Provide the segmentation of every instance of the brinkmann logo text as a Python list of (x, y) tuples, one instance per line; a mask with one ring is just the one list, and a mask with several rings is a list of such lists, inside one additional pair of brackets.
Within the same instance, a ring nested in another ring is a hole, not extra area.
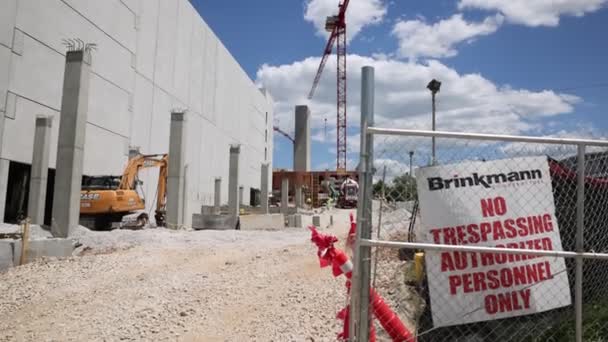
[(529, 180), (542, 179), (542, 172), (537, 169), (533, 170), (515, 172), (481, 175), (474, 173), (468, 177), (458, 177), (457, 175), (450, 179), (446, 179), (439, 177), (432, 177), (427, 179), (430, 191), (445, 189), (478, 186), (482, 186), (485, 188), (490, 188), (492, 184), (508, 183)]

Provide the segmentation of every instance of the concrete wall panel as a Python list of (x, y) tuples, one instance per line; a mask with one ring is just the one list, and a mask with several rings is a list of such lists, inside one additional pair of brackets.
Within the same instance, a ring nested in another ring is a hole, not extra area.
[(134, 53), (136, 49), (135, 14), (119, 0), (105, 0), (101, 2), (98, 0), (63, 0), (72, 8), (86, 18), (96, 23), (99, 28), (129, 50)]
[[(270, 163), (270, 170), (272, 170), (272, 151), (274, 150), (273, 129), (274, 117), (273, 100), (271, 94), (264, 90), (265, 97), (263, 99), (265, 102), (262, 108), (265, 108), (265, 115), (267, 112), (267, 120), (265, 119), (267, 123), (268, 137), (267, 141), (268, 157), (267, 161)], [(269, 177), (273, 177), (271, 171)], [(269, 184), (272, 184), (271, 179)]]
[[(200, 143), (200, 139), (202, 122), (202, 118), (199, 114), (192, 112), (188, 112), (186, 120), (187, 120), (186, 130), (186, 166), (187, 164), (185, 181), (186, 183), (186, 206), (189, 208), (200, 208), (201, 186), (198, 179), (200, 173), (201, 160), (204, 148)], [(183, 218), (188, 222), (189, 218)]]
[(15, 23), (17, 4), (17, 0), (3, 0), (1, 5), (0, 16), (0, 45), (3, 45), (7, 47), (11, 47), (12, 45), (13, 35)]
[(16, 27), (55, 50), (59, 52), (66, 50), (61, 39), (74, 38), (82, 38), (82, 35), (76, 33), (87, 30), (86, 20), (80, 16), (69, 7), (60, 1), (56, 0), (20, 0), (16, 21)]
[[(140, 3), (143, 1), (137, 0), (120, 0), (120, 2), (132, 12), (136, 15), (140, 14), (139, 13)], [(150, 0), (145, 0), (142, 2), (147, 2)]]
[(9, 85), (9, 76), (11, 64), (11, 53), (10, 49), (0, 45), (0, 115), (4, 115), (2, 113), (5, 109), (6, 97)]
[[(120, 174), (125, 166), (128, 146), (140, 146), (142, 153), (167, 153), (169, 144), (170, 111), (175, 108), (188, 108), (187, 145), (185, 160), (187, 164), (187, 194), (185, 219), (189, 221), (192, 213), (200, 211), (200, 205), (213, 203), (214, 177), (222, 177), (222, 202), (227, 204), (229, 144), (241, 143), (239, 184), (244, 187), (243, 202), (249, 203), (249, 188), (259, 188), (260, 165), (264, 160), (264, 148), (267, 148), (268, 161), (272, 166), (272, 102), (270, 97), (259, 91), (230, 53), (187, 0), (19, 0), (17, 12), (12, 17), (23, 41), (19, 50), (14, 53), (0, 46), (0, 71), (0, 93), (8, 88), (15, 100), (15, 119), (7, 118), (2, 157), (30, 163), (33, 138), (34, 118), (36, 114), (54, 114), (57, 118), (53, 125), (51, 164), (55, 165), (65, 48), (60, 41), (65, 38), (77, 38), (98, 44), (99, 48), (93, 55), (89, 108), (85, 147), (85, 174)], [(158, 168), (141, 171), (147, 209), (154, 210)], [(0, 45), (6, 38), (12, 16), (2, 12), (8, 19), (0, 21)], [(18, 0), (3, 0), (15, 5)], [(267, 129), (269, 139), (264, 141)]]
[(205, 118), (201, 118), (198, 128), (198, 132), (194, 137), (190, 137), (193, 143), (200, 146), (200, 153), (201, 155), (198, 161), (198, 168), (199, 172), (195, 176), (196, 181), (199, 183), (199, 196), (200, 200), (204, 200), (205, 182), (207, 182), (207, 178), (214, 178), (220, 176), (214, 171), (217, 167), (213, 154), (220, 147), (211, 148), (204, 143), (207, 141), (212, 141), (215, 137), (212, 132), (205, 131), (205, 128), (208, 123)]
[(49, 166), (54, 168), (55, 166), (58, 136), (59, 120), (59, 112), (21, 97), (17, 96), (16, 105), (16, 114), (14, 120), (6, 118), (4, 122), (5, 126), (2, 147), (2, 158), (25, 163), (31, 163), (34, 138), (35, 124), (35, 119), (37, 115), (53, 116), (53, 123), (51, 137), (51, 146), (50, 151)]
[[(230, 94), (224, 93), (228, 90), (230, 93), (234, 88), (230, 89), (226, 86), (232, 82), (232, 75), (226, 69), (226, 64), (227, 62), (223, 53), (221, 44), (218, 43), (216, 47), (214, 60), (215, 72), (213, 106), (211, 110), (212, 116), (212, 121), (219, 127), (224, 130), (228, 124), (237, 124), (231, 119), (232, 113), (228, 107), (231, 101), (226, 100), (230, 98)], [(233, 125), (233, 129), (229, 130), (229, 132), (238, 132), (238, 127)], [(231, 86), (236, 87), (236, 84)], [(234, 141), (230, 143), (237, 143)]]
[(61, 99), (65, 58), (61, 55), (29, 37), (25, 35), (23, 53), (21, 56), (12, 54), (12, 69), (9, 90), (17, 94), (48, 106), (59, 111), (61, 104)]
[(125, 137), (129, 137), (130, 131), (131, 117), (132, 113), (129, 110), (129, 93), (128, 93), (94, 74), (91, 74), (90, 80), (89, 97), (89, 101), (87, 121), (94, 124), (105, 128)]
[(20, 0), (17, 14), (16, 27), (58, 52), (63, 54), (66, 49), (61, 39), (78, 38), (85, 42), (95, 43), (99, 46), (93, 55), (92, 71), (97, 73), (126, 90), (131, 90), (133, 86), (133, 69), (131, 68), (132, 56), (131, 52), (121, 46), (64, 3), (58, 0)]
[(190, 75), (191, 53), (192, 47), (193, 27), (192, 23), (193, 15), (195, 11), (192, 6), (188, 1), (178, 1), (177, 32), (174, 38), (176, 45), (174, 50), (175, 56), (175, 64), (173, 76), (174, 96), (182, 102), (189, 103)]
[(130, 144), (133, 146), (139, 146), (142, 152), (149, 153), (150, 134), (152, 124), (154, 89), (153, 85), (149, 80), (136, 73), (135, 92), (133, 107), (132, 132), (130, 136), (131, 139)]
[(229, 149), (230, 141), (228, 137), (222, 134), (218, 139), (220, 143), (215, 151), (215, 159), (217, 163), (217, 172), (222, 178), (222, 192), (221, 196), (223, 205), (228, 203), (228, 191), (229, 159)]
[[(222, 177), (222, 203), (227, 203), (228, 172), (229, 148), (229, 144), (224, 134), (208, 121), (203, 119), (201, 130), (205, 136), (202, 140), (202, 148), (203, 158), (201, 161), (201, 168), (202, 172), (199, 177), (199, 182), (204, 185), (203, 192), (211, 195), (214, 191), (213, 186), (214, 178), (218, 177)], [(213, 145), (209, 144), (212, 140)]]
[(99, 74), (126, 91), (131, 92), (133, 88), (135, 71), (132, 67), (134, 57), (131, 52), (120, 46), (110, 39), (96, 31), (96, 35), (99, 40), (89, 40), (92, 42), (98, 42), (98, 48), (93, 54), (92, 71)]
[(121, 175), (128, 158), (126, 154), (128, 145), (127, 139), (121, 136), (104, 129), (91, 124), (87, 124), (85, 141), (84, 162), (83, 174), (90, 175)]
[(155, 83), (168, 92), (173, 93), (173, 88), (175, 65), (175, 54), (176, 42), (178, 1), (168, 1), (164, 0), (160, 2), (157, 36), (157, 41), (155, 67)]
[(150, 139), (149, 149), (146, 153), (158, 154), (159, 153), (168, 153), (169, 141), (170, 115), (171, 110), (174, 108), (174, 100), (169, 95), (159, 88), (155, 87), (154, 92), (154, 97), (153, 114), (151, 122)]
[(154, 75), (157, 41), (158, 20), (159, 12), (159, 0), (146, 0), (140, 2), (138, 17), (137, 41), (136, 58), (136, 67), (137, 71), (152, 81)]
[(197, 27), (194, 23), (193, 28), (192, 44), (190, 60), (190, 69), (189, 74), (190, 82), (190, 90), (188, 106), (191, 110), (197, 113), (202, 113), (202, 109), (203, 85), (204, 62), (205, 52), (204, 48), (206, 36), (202, 28)]
[(205, 32), (205, 45), (204, 47), (205, 51), (204, 60), (205, 62), (203, 72), (203, 83), (202, 106), (203, 110), (202, 113), (206, 118), (212, 122), (215, 122), (215, 106), (217, 89), (216, 84), (217, 75), (219, 67), (217, 57), (217, 48), (218, 42), (213, 39), (214, 35), (208, 28)]
[[(252, 114), (250, 118), (250, 123), (255, 129), (258, 134), (264, 136), (265, 132), (267, 128), (267, 125), (265, 121), (265, 112), (263, 108), (259, 106), (254, 104), (254, 101), (252, 101), (252, 105), (250, 106), (250, 110)], [(263, 139), (255, 139), (255, 146), (259, 149), (263, 149), (265, 145), (265, 141), (263, 137)]]

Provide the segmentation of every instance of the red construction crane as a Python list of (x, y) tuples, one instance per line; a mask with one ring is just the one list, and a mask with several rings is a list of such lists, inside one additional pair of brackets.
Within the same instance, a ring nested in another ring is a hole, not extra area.
[(277, 132), (282, 135), (288, 139), (294, 144), (295, 144), (295, 141), (293, 137), (286, 132), (282, 130), (277, 126), (273, 126), (273, 130)]
[(337, 171), (346, 171), (347, 137), (346, 126), (347, 128), (346, 97), (347, 84), (346, 79), (346, 26), (345, 15), (350, 0), (340, 0), (338, 15), (327, 17), (325, 29), (330, 33), (319, 68), (316, 75), (310, 92), (308, 98), (312, 99), (317, 86), (320, 80), (323, 70), (328, 58), (332, 53), (334, 42), (337, 42), (337, 134)]

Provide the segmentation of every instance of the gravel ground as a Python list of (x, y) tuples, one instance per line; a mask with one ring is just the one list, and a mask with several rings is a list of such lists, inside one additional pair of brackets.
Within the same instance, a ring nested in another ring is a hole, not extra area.
[[(319, 269), (315, 247), (309, 242), (310, 235), (307, 229), (293, 229), (276, 232), (252, 231), (170, 231), (161, 228), (139, 231), (91, 232), (83, 228), (73, 234), (83, 245), (76, 256), (62, 260), (43, 260), (0, 273), (0, 318), (0, 341), (107, 341), (130, 340), (191, 341), (334, 341), (342, 323), (334, 315), (346, 304), (344, 277), (334, 278), (329, 269)], [(348, 229), (348, 211), (335, 210), (333, 214), (337, 224), (330, 231), (343, 239)]]
[[(71, 234), (81, 245), (70, 259), (58, 260), (43, 260), (0, 273), (0, 317), (11, 317), (0, 321), (0, 341), (108, 341), (131, 340), (178, 341), (334, 341), (343, 324), (334, 315), (346, 305), (345, 277), (334, 278), (329, 268), (320, 269), (308, 229), (288, 229), (280, 231), (176, 231), (158, 228), (139, 231), (117, 230), (110, 232), (96, 232), (80, 227)], [(404, 275), (409, 263), (396, 260), (396, 251), (384, 250), (380, 255), (376, 288), (410, 329), (415, 330), (415, 322), (421, 309), (420, 300), (413, 289), (404, 283)], [(404, 207), (384, 208), (382, 238), (403, 241), (409, 213)], [(334, 209), (332, 213), (336, 224), (328, 232), (339, 236), (341, 248), (348, 228), (348, 211)], [(36, 226), (32, 226), (32, 235), (43, 239), (49, 233)], [(389, 341), (388, 337), (377, 324), (378, 341)], [(0, 232), (11, 232), (16, 226), (0, 226)]]

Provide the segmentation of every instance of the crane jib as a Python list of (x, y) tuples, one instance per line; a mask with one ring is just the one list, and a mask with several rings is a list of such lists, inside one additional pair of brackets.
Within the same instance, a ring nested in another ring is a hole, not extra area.
[(337, 160), (336, 167), (337, 171), (346, 171), (347, 137), (346, 131), (347, 123), (347, 118), (346, 113), (347, 107), (346, 98), (347, 100), (346, 54), (346, 11), (350, 1), (348, 0), (340, 0), (339, 6), (338, 15), (328, 17), (325, 26), (327, 31), (331, 32), (323, 53), (318, 70), (315, 76), (312, 87), (308, 96), (309, 101), (313, 97), (316, 89), (319, 83), (326, 63), (329, 56), (332, 52), (334, 44), (337, 40), (337, 47), (336, 51), (337, 59), (337, 89), (336, 93), (337, 103)]

